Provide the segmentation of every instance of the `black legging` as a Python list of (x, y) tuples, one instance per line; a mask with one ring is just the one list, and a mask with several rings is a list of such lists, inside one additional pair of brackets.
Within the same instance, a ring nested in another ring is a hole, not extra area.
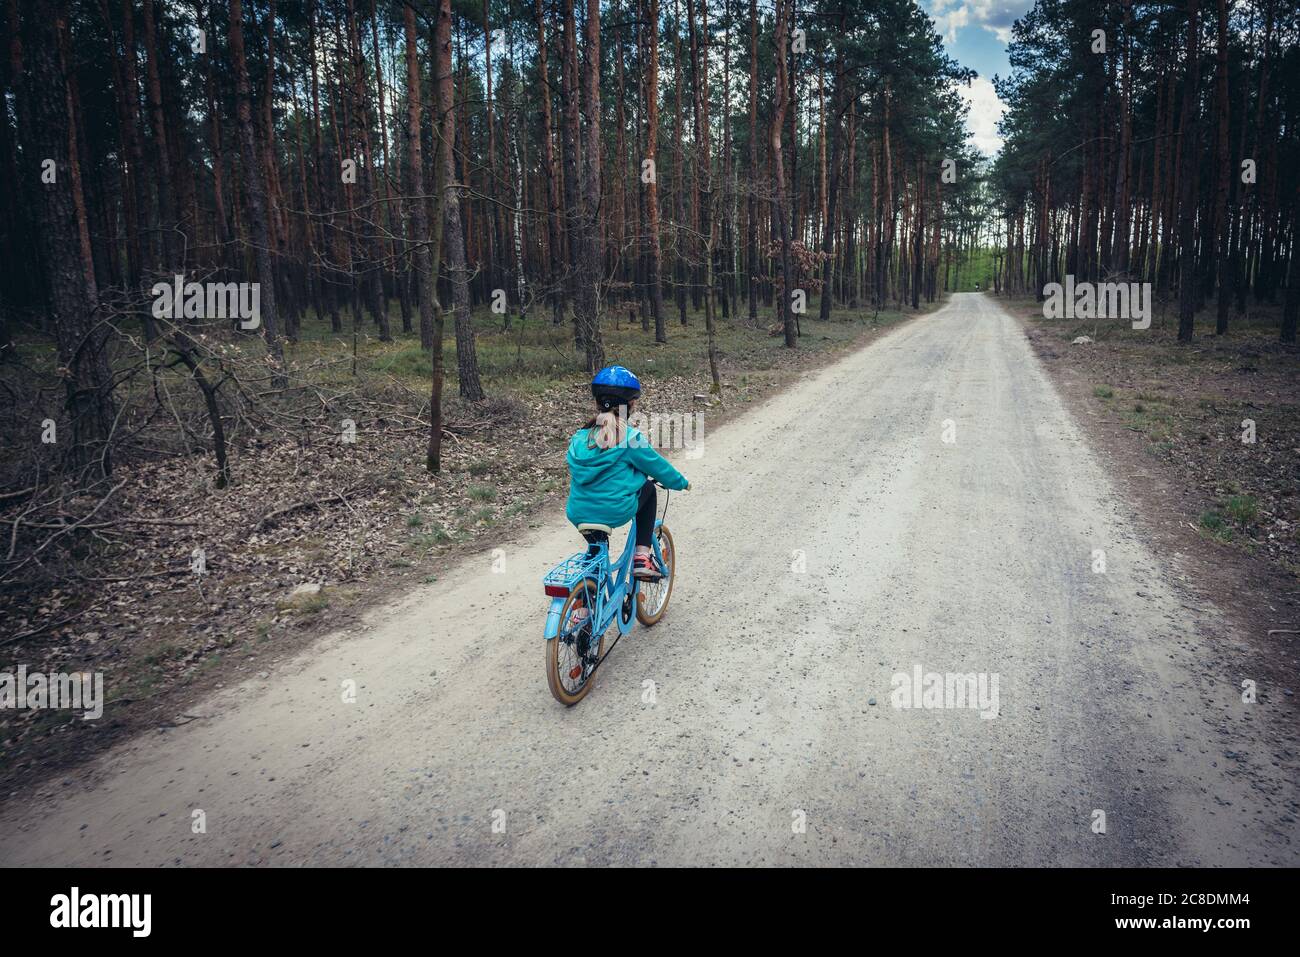
[(635, 545), (649, 547), (652, 543), (654, 524), (657, 511), (657, 494), (655, 481), (648, 479), (642, 487), (639, 493), (639, 502), (636, 517), (636, 526)]

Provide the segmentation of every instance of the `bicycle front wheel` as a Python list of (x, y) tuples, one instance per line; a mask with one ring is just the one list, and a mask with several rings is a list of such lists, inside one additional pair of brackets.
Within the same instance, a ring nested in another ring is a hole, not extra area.
[(567, 706), (573, 706), (583, 699), (590, 690), (594, 677), (593, 670), (604, 651), (604, 635), (593, 635), (593, 616), (596, 608), (597, 584), (593, 579), (588, 579), (574, 586), (561, 611), (558, 635), (545, 642), (545, 662), (548, 685), (555, 699)]
[(672, 536), (668, 528), (661, 524), (656, 531), (659, 547), (663, 557), (666, 573), (665, 577), (656, 581), (643, 581), (637, 604), (637, 618), (645, 626), (652, 626), (660, 621), (666, 611), (673, 587), (676, 568), (675, 548)]

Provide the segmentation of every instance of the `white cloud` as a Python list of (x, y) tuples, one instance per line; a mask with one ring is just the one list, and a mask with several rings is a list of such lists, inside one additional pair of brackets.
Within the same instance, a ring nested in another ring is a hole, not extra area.
[(968, 142), (987, 155), (992, 156), (1002, 148), (1003, 140), (997, 131), (997, 125), (1006, 109), (1006, 105), (1000, 99), (990, 79), (978, 77), (969, 85), (957, 84), (956, 89), (970, 109), (967, 121), (969, 131)]
[(972, 24), (979, 25), (993, 34), (1004, 43), (1009, 41), (1011, 24), (1031, 6), (1031, 0), (930, 0), (927, 6), (938, 30), (948, 44), (955, 42), (959, 30)]
[(933, 0), (927, 5), (930, 14), (934, 21), (936, 29), (948, 44), (955, 42), (958, 30), (968, 24), (969, 14), (964, 6), (956, 6), (958, 0)]

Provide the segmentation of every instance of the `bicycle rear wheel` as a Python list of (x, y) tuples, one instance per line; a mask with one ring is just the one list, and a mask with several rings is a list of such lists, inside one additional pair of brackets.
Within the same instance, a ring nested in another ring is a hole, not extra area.
[(595, 580), (588, 579), (574, 586), (561, 611), (558, 635), (545, 642), (545, 658), (548, 686), (555, 699), (567, 706), (574, 706), (589, 692), (594, 680), (593, 670), (604, 651), (604, 635), (593, 636), (592, 617), (595, 610), (597, 587)]
[(642, 581), (640, 588), (640, 594), (637, 604), (637, 618), (645, 626), (652, 626), (661, 620), (667, 608), (675, 578), (676, 562), (675, 547), (671, 533), (665, 525), (660, 525), (656, 532), (667, 573), (664, 578), (657, 581)]

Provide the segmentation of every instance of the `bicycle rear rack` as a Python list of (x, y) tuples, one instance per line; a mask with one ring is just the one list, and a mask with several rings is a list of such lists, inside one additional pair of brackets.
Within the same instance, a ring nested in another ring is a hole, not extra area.
[(584, 551), (570, 556), (552, 568), (543, 579), (543, 584), (546, 594), (552, 597), (567, 597), (574, 585), (587, 578), (594, 578), (599, 580), (601, 571), (601, 560), (599, 556), (592, 556)]

